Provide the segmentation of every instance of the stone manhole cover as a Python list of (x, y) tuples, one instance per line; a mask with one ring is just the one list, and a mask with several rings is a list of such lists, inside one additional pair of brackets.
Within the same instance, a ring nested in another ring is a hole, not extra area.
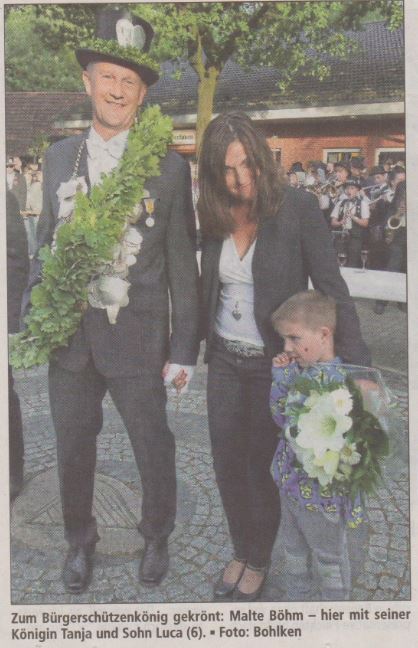
[[(52, 547), (59, 550), (67, 547), (64, 536), (57, 470), (53, 468), (35, 476), (26, 484), (21, 495), (15, 502), (12, 509), (11, 532), (13, 537), (34, 548), (43, 549)], [(101, 539), (97, 546), (98, 552), (112, 555), (137, 553), (143, 546), (143, 539), (136, 529), (141, 516), (141, 494), (132, 490), (115, 478), (96, 473), (95, 479), (94, 514), (97, 520), (99, 533)], [(187, 519), (177, 520), (177, 533), (181, 533), (178, 522), (188, 523)], [(180, 489), (191, 504), (190, 499), (184, 491), (185, 487), (183, 483)]]

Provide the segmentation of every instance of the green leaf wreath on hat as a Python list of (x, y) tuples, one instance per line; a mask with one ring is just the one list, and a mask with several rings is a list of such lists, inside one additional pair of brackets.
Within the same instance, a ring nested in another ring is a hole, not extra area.
[(76, 193), (74, 212), (71, 220), (62, 224), (56, 232), (53, 251), (47, 246), (42, 248), (39, 255), (43, 263), (42, 282), (33, 288), (31, 297), (32, 308), (25, 320), (26, 330), (14, 338), (11, 345), (10, 362), (14, 368), (28, 368), (34, 365), (46, 363), (55, 349), (66, 345), (79, 326), (84, 309), (88, 301), (88, 286), (92, 279), (106, 263), (111, 263), (115, 248), (121, 241), (136, 207), (144, 196), (144, 184), (148, 178), (159, 175), (159, 161), (165, 154), (172, 137), (172, 123), (170, 118), (162, 115), (158, 106), (151, 106), (144, 110), (138, 123), (133, 126), (129, 135), (127, 148), (115, 170), (104, 178), (102, 183), (93, 187), (89, 197), (80, 191)]

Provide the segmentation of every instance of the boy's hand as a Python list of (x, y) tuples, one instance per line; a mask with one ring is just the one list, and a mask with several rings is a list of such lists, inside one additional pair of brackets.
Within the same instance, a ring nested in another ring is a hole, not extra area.
[(283, 352), (274, 357), (272, 363), (273, 361), (273, 367), (286, 367), (290, 363), (290, 359), (287, 353)]
[(380, 389), (378, 385), (374, 381), (366, 379), (357, 379), (353, 382), (360, 388), (360, 390), (365, 392), (369, 391), (376, 390), (376, 391)]

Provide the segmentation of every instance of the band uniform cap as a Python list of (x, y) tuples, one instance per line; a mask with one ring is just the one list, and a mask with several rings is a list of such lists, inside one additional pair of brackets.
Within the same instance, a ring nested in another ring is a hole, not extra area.
[(359, 169), (363, 169), (365, 168), (364, 163), (364, 159), (359, 157), (356, 157), (350, 160), (350, 165), (352, 168)]
[(382, 165), (378, 165), (373, 167), (372, 168), (370, 171), (370, 176), (381, 174), (385, 174), (387, 173), (383, 166)]
[(338, 161), (334, 163), (334, 169), (338, 167), (343, 168), (348, 172), (350, 171), (350, 169), (349, 165), (345, 162), (341, 161)]
[(77, 49), (75, 53), (78, 62), (84, 70), (90, 62), (108, 62), (117, 64), (135, 71), (148, 87), (159, 80), (159, 64), (148, 54), (154, 34), (151, 24), (141, 18), (134, 16), (126, 9), (105, 8), (98, 12), (96, 24), (96, 36), (85, 47)]

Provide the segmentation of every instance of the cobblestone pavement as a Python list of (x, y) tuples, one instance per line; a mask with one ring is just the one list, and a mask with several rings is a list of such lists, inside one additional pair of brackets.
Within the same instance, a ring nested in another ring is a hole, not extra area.
[[(65, 550), (56, 473), (55, 440), (49, 413), (46, 367), (16, 373), (16, 386), (20, 395), (24, 422), (25, 446), (25, 486), (12, 508), (11, 537), (12, 602), (16, 603), (195, 602), (211, 601), (212, 583), (231, 552), (224, 516), (214, 480), (208, 437), (205, 394), (206, 367), (200, 362), (189, 393), (181, 398), (178, 408), (174, 395), (169, 396), (168, 406), (169, 422), (177, 440), (178, 512), (176, 529), (170, 538), (170, 568), (168, 576), (158, 588), (145, 588), (138, 584), (137, 571), (143, 543), (135, 528), (140, 512), (141, 489), (130, 446), (120, 418), (107, 396), (104, 403), (105, 423), (99, 438), (95, 502), (95, 509), (102, 540), (97, 546), (93, 579), (87, 592), (77, 596), (66, 593), (61, 582), (61, 565)], [(368, 505), (368, 522), (349, 534), (355, 600), (406, 600), (410, 598), (407, 403), (407, 380), (406, 315), (390, 304), (383, 316), (373, 315), (371, 301), (359, 300), (357, 304), (364, 336), (372, 351), (375, 365), (384, 368), (383, 375), (398, 399), (403, 423), (396, 432), (391, 455), (384, 467), (382, 484)], [(274, 549), (271, 569), (263, 596), (266, 601), (284, 601), (280, 531)]]

